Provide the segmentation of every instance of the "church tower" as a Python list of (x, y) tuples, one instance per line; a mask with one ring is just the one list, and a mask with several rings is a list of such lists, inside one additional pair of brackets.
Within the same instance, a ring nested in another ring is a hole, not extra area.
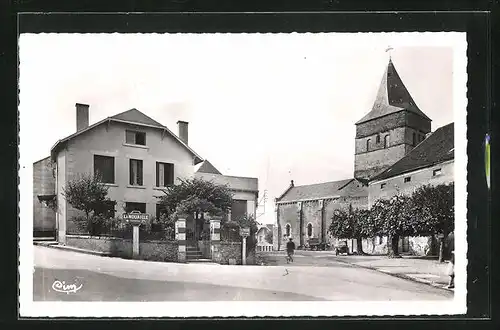
[(403, 157), (413, 148), (425, 138), (426, 134), (431, 131), (431, 120), (418, 107), (407, 90), (397, 72), (391, 59), (390, 59), (382, 79), (372, 110), (356, 123), (354, 178), (369, 179), (386, 169)]

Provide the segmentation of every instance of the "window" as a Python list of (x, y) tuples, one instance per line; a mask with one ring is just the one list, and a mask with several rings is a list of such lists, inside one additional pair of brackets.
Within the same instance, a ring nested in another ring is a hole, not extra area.
[(146, 133), (142, 132), (127, 130), (126, 131), (126, 142), (127, 144), (146, 145)]
[(441, 175), (442, 172), (441, 169), (435, 169), (433, 172), (433, 176), (436, 176)]
[(126, 213), (129, 213), (133, 211), (139, 211), (142, 213), (146, 213), (146, 203), (128, 202), (126, 202), (125, 209)]
[(286, 224), (286, 236), (290, 236), (291, 232), (291, 226), (290, 224)]
[(369, 145), (371, 140), (369, 138), (366, 142), (366, 149), (367, 153), (369, 150)]
[(389, 145), (389, 135), (386, 135), (384, 138), (384, 148), (387, 148)]
[(156, 204), (156, 218), (157, 220), (161, 218), (162, 215), (167, 215), (167, 210), (163, 204)]
[(102, 182), (107, 183), (115, 183), (115, 174), (114, 157), (103, 156), (99, 155), (94, 155), (94, 174), (101, 177)]
[(143, 162), (142, 160), (130, 159), (130, 169), (129, 173), (130, 175), (130, 179), (129, 181), (130, 185), (141, 186), (143, 185)]
[(386, 183), (382, 183), (380, 187), (381, 187), (382, 190), (386, 185)]
[(411, 177), (405, 177), (404, 180), (405, 184), (406, 183), (411, 181)]
[(245, 200), (236, 200), (236, 199), (232, 201), (231, 214), (231, 219), (232, 221), (236, 221), (241, 218), (247, 214), (247, 201)]
[(377, 144), (380, 143), (380, 134), (377, 134), (376, 138), (376, 142)]
[(174, 164), (156, 162), (156, 187), (165, 187), (173, 184), (174, 182)]
[(311, 223), (310, 222), (307, 226), (307, 235), (308, 237), (312, 237), (313, 233), (313, 227)]
[(413, 140), (412, 141), (414, 147), (416, 144), (416, 133), (413, 133)]
[(262, 243), (263, 239), (263, 238), (264, 237), (260, 236), (257, 238), (259, 239), (259, 243)]

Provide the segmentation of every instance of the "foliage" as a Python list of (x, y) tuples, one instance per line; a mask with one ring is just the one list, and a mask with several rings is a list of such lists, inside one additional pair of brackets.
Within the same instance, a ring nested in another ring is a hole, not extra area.
[(212, 182), (197, 178), (181, 179), (180, 184), (167, 187), (163, 190), (164, 195), (159, 198), (161, 202), (169, 213), (201, 214), (206, 213), (214, 215), (220, 215), (228, 212), (232, 205), (232, 194), (227, 186), (223, 185), (218, 185)]
[(331, 236), (343, 239), (354, 238), (361, 238), (370, 237), (371, 231), (367, 229), (370, 225), (369, 220), (369, 211), (362, 209), (354, 209), (350, 206), (348, 210), (339, 209), (335, 210), (328, 231)]
[(250, 228), (250, 235), (247, 239), (246, 248), (247, 246), (247, 255), (252, 252), (254, 252), (257, 244), (257, 240), (256, 235), (258, 228), (258, 224), (253, 215), (246, 214), (237, 218), (233, 221), (223, 221), (221, 225), (221, 241), (240, 242), (242, 239), (239, 233), (239, 228)]
[(265, 241), (269, 243), (269, 244), (273, 244), (273, 233), (272, 231), (268, 231), (265, 236)]
[(68, 203), (76, 209), (85, 212), (87, 220), (89, 218), (91, 213), (97, 214), (96, 210), (100, 210), (110, 201), (107, 197), (108, 191), (108, 187), (103, 184), (100, 177), (89, 174), (80, 174), (74, 179), (69, 181), (63, 189), (62, 195), (63, 195)]
[(382, 199), (375, 202), (370, 213), (370, 220), (373, 221), (372, 228), (372, 234), (380, 236), (386, 235), (390, 237), (397, 236), (414, 236), (416, 233), (412, 224), (412, 222), (416, 221), (416, 217), (411, 213), (411, 198), (408, 196), (399, 194), (386, 201)]
[(411, 212), (414, 216), (415, 221), (411, 223), (415, 233), (422, 235), (442, 234), (447, 235), (454, 230), (454, 183), (450, 184), (434, 186), (426, 185), (419, 188), (413, 193), (411, 200)]

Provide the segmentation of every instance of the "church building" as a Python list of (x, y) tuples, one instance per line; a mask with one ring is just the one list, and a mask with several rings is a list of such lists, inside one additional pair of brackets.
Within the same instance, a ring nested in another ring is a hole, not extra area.
[[(449, 124), (431, 134), (431, 120), (417, 105), (406, 88), (390, 58), (381, 82), (372, 109), (356, 123), (354, 172), (352, 177), (344, 180), (298, 186), (292, 181), (289, 187), (275, 201), (276, 224), (274, 234), (274, 249), (282, 250), (289, 238), (293, 238), (298, 247), (306, 247), (309, 239), (313, 238), (336, 245), (338, 240), (328, 235), (328, 229), (335, 209), (361, 208), (368, 209), (376, 198), (389, 198), (400, 190), (393, 189), (384, 195), (380, 190), (389, 189), (386, 182), (402, 176), (406, 177), (409, 172), (421, 172), (425, 169), (441, 169), (441, 163), (446, 163), (446, 178), (433, 182), (440, 183), (453, 181), (453, 158), (453, 124)], [(424, 247), (412, 243), (414, 238), (404, 237), (400, 241), (400, 251), (416, 254), (431, 254), (435, 252), (431, 245), (432, 239), (425, 242)], [(379, 237), (363, 241), (364, 252), (381, 253), (387, 252), (387, 238)], [(433, 175), (423, 174), (414, 177), (408, 193), (422, 185), (432, 183)], [(354, 240), (348, 240), (349, 251), (356, 251), (356, 245)], [(432, 158), (437, 149), (439, 154)], [(432, 170), (422, 172), (432, 174)]]

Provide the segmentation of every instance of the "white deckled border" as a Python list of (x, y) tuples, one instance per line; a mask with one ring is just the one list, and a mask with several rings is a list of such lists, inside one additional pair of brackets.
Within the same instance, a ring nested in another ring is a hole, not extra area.
[[(23, 130), (23, 122), (29, 121), (29, 114), (20, 112), (20, 171), (20, 199), (19, 203), (20, 217), (20, 263), (19, 300), (21, 317), (175, 317), (274, 316), (384, 316), (407, 315), (449, 315), (466, 313), (467, 245), (466, 234), (467, 196), (466, 181), (467, 165), (466, 112), (467, 100), (466, 93), (467, 71), (467, 60), (466, 53), (467, 45), (465, 33), (449, 32), (414, 32), (410, 33), (383, 33), (382, 47), (389, 45), (393, 47), (418, 46), (437, 47), (452, 47), (454, 51), (453, 75), (454, 75), (453, 97), (455, 132), (455, 202), (456, 222), (455, 227), (456, 279), (454, 299), (447, 301), (418, 301), (358, 302), (350, 301), (328, 302), (166, 302), (159, 303), (147, 302), (120, 303), (108, 302), (33, 302), (33, 279), (32, 194), (33, 188), (31, 159), (26, 159), (26, 150), (35, 146), (26, 144), (28, 131)], [(337, 33), (338, 37), (361, 45), (370, 40), (374, 33)], [(319, 40), (328, 33), (309, 34)], [(265, 34), (256, 34), (251, 37), (256, 38)], [(21, 89), (20, 98), (22, 103), (23, 93)]]

